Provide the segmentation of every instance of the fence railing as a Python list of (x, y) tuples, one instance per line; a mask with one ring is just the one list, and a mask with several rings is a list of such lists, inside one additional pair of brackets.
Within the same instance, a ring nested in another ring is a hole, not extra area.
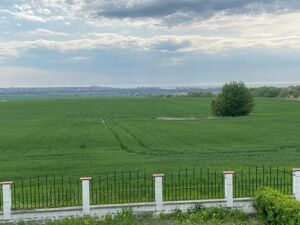
[(224, 198), (224, 178), (223, 173), (218, 172), (214, 171), (212, 172), (208, 169), (205, 170), (201, 169), (186, 170), (188, 169), (176, 173), (172, 173), (164, 178), (163, 186), (164, 196), (164, 200), (170, 201), (181, 200), (207, 199)]
[(264, 167), (264, 166), (260, 168), (256, 167), (251, 167), (245, 170), (236, 171), (233, 177), (234, 191), (234, 197), (238, 198), (241, 197), (250, 197), (254, 196), (259, 189), (263, 187), (271, 187), (278, 190), (287, 195), (292, 195), (293, 172), (289, 169), (282, 168), (269, 166), (270, 167)]
[(62, 177), (49, 177), (33, 179), (24, 179), (11, 182), (3, 182), (0, 186), (0, 190), (3, 195), (0, 194), (0, 210), (4, 211), (4, 214), (10, 214), (10, 210), (25, 210), (45, 208), (54, 208), (76, 206), (84, 206), (87, 213), (90, 205), (110, 204), (144, 202), (154, 202), (158, 205), (157, 209), (161, 209), (164, 201), (191, 200), (214, 199), (226, 199), (228, 207), (233, 205), (233, 198), (252, 197), (262, 187), (272, 187), (288, 195), (293, 195), (300, 200), (300, 170), (292, 170), (276, 167), (253, 167), (245, 170), (220, 172), (206, 169), (181, 170), (176, 173), (171, 173), (164, 175), (156, 174), (154, 178), (150, 174), (138, 172), (120, 173), (112, 173), (86, 179), (78, 179)]
[(154, 201), (154, 197), (153, 178), (145, 173), (135, 172), (131, 172), (127, 173), (119, 173), (107, 174), (104, 176), (99, 176), (91, 180), (91, 187), (90, 192), (92, 205), (103, 204), (130, 203), (135, 202), (150, 202)]
[(12, 185), (12, 210), (26, 209), (47, 208), (59, 207), (76, 206), (80, 206), (82, 203), (81, 183), (79, 179), (60, 177), (52, 176), (54, 177), (49, 177), (33, 179), (23, 179), (15, 181)]

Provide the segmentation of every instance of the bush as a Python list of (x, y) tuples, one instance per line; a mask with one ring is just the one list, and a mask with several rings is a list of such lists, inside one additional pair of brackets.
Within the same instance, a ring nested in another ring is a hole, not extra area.
[(252, 95), (250, 91), (245, 85), (244, 83), (240, 82), (232, 82), (223, 86), (222, 91), (217, 97), (217, 98), (212, 101), (211, 106), (212, 111), (215, 116), (243, 116), (249, 114), (252, 110), (254, 106), (254, 100)]
[(300, 202), (297, 201), (288, 196), (286, 196), (277, 191), (270, 188), (266, 188), (260, 191), (259, 191), (255, 199), (255, 205), (254, 205), (257, 210), (257, 214), (263, 219), (266, 225), (300, 225)]
[(192, 224), (205, 224), (206, 222), (215, 221), (215, 222), (220, 221), (225, 222), (232, 221), (230, 222), (238, 221), (240, 225), (248, 220), (248, 218), (245, 214), (238, 210), (226, 208), (209, 208), (200, 211), (196, 213), (191, 214), (188, 221)]
[(205, 224), (215, 224), (213, 225), (220, 224), (236, 224), (235, 222), (240, 225), (245, 224), (249, 224), (249, 218), (245, 214), (240, 211), (236, 209), (224, 208), (204, 208), (200, 206), (189, 210), (188, 212), (184, 213), (182, 211), (178, 210), (172, 213), (168, 214), (162, 214), (160, 217), (161, 220), (166, 221), (171, 221), (173, 220), (179, 223), (184, 224), (192, 225)]

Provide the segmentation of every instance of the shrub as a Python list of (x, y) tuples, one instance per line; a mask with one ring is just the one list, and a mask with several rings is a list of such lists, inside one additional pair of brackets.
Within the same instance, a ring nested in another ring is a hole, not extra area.
[(270, 188), (264, 188), (256, 194), (255, 203), (255, 208), (257, 209), (257, 213), (264, 221), (266, 225), (300, 225), (300, 202), (297, 201), (288, 196), (286, 196), (277, 191)]
[(244, 83), (240, 82), (232, 82), (223, 86), (222, 91), (217, 97), (217, 98), (212, 101), (211, 106), (212, 111), (215, 116), (241, 116), (249, 114), (252, 110), (254, 106), (254, 100), (252, 95), (250, 91), (245, 85)]
[(239, 221), (239, 223), (241, 223), (247, 221), (248, 219), (245, 214), (238, 210), (231, 209), (227, 208), (207, 208), (209, 209), (204, 209), (196, 213), (191, 214), (188, 221), (192, 224), (204, 224), (205, 222), (214, 221), (224, 221), (222, 222), (229, 221)]
[(184, 213), (182, 211), (178, 210), (172, 213), (168, 214), (162, 214), (160, 217), (161, 220), (166, 221), (171, 221), (173, 220), (179, 223), (184, 224), (193, 225), (204, 224), (223, 224), (227, 222), (230, 224), (235, 224), (236, 221), (239, 225), (244, 224), (248, 224), (249, 220), (249, 219), (245, 214), (238, 210), (227, 208), (204, 208), (200, 206), (201, 207), (196, 207), (189, 210), (188, 212)]

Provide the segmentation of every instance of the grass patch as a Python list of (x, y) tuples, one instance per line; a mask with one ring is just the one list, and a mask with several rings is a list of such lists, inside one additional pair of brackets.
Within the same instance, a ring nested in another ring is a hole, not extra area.
[[(255, 111), (248, 117), (210, 119), (210, 98), (179, 98), (101, 98), (17, 99), (11, 99), (7, 102), (0, 102), (0, 180), (15, 180), (19, 178), (56, 175), (73, 176), (94, 176), (105, 172), (137, 170), (150, 173), (178, 171), (179, 168), (206, 168), (222, 170), (237, 169), (253, 166), (270, 165), (288, 167), (299, 167), (300, 147), (300, 141), (299, 137), (300, 129), (300, 102), (275, 99), (257, 99)], [(173, 118), (198, 118), (195, 120), (158, 120), (157, 118), (166, 116)]]
[(98, 218), (87, 217), (83, 218), (73, 218), (61, 220), (52, 221), (48, 222), (43, 221), (33, 222), (20, 222), (19, 225), (36, 225), (40, 224), (53, 225), (261, 225), (255, 218), (249, 217), (239, 211), (235, 210), (225, 209), (196, 209), (183, 214), (180, 210), (170, 214), (166, 214), (158, 216), (154, 216), (149, 214), (135, 216), (129, 211), (125, 211), (114, 216), (108, 215), (100, 219)]

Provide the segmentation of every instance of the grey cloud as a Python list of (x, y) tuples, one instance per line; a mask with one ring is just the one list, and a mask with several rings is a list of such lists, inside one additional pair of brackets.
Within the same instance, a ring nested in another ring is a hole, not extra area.
[[(300, 9), (300, 0), (129, 0), (131, 1), (123, 0), (56, 0), (48, 1), (32, 0), (32, 4), (33, 8), (50, 9), (55, 15), (55, 12), (62, 15), (67, 18), (80, 18), (91, 19), (94, 23), (98, 18), (119, 19), (131, 19), (138, 20), (146, 18), (157, 20), (158, 24), (166, 25), (170, 26), (187, 23), (191, 21), (199, 20), (208, 18), (220, 12), (227, 14), (253, 14), (269, 12), (291, 11)], [(37, 20), (37, 18), (33, 18), (29, 13), (25, 19)], [(19, 17), (24, 16), (18, 14)], [(45, 18), (43, 19), (47, 20), (50, 18)]]
[(189, 47), (191, 44), (191, 42), (187, 40), (181, 41), (168, 40), (164, 40), (154, 44), (152, 47), (153, 50), (166, 51), (175, 51), (184, 48)]
[(170, 16), (177, 13), (197, 14), (197, 16), (205, 18), (211, 16), (215, 13), (220, 11), (235, 13), (242, 13), (256, 11), (266, 11), (270, 10), (273, 11), (283, 9), (289, 9), (300, 8), (300, 4), (299, 1), (293, 0), (288, 1), (272, 0), (159, 0), (137, 1), (131, 5), (127, 5), (122, 1), (116, 0), (106, 4), (100, 3), (98, 6), (98, 10), (95, 15), (99, 17), (118, 18), (143, 18), (147, 17), (152, 18), (161, 18)]

